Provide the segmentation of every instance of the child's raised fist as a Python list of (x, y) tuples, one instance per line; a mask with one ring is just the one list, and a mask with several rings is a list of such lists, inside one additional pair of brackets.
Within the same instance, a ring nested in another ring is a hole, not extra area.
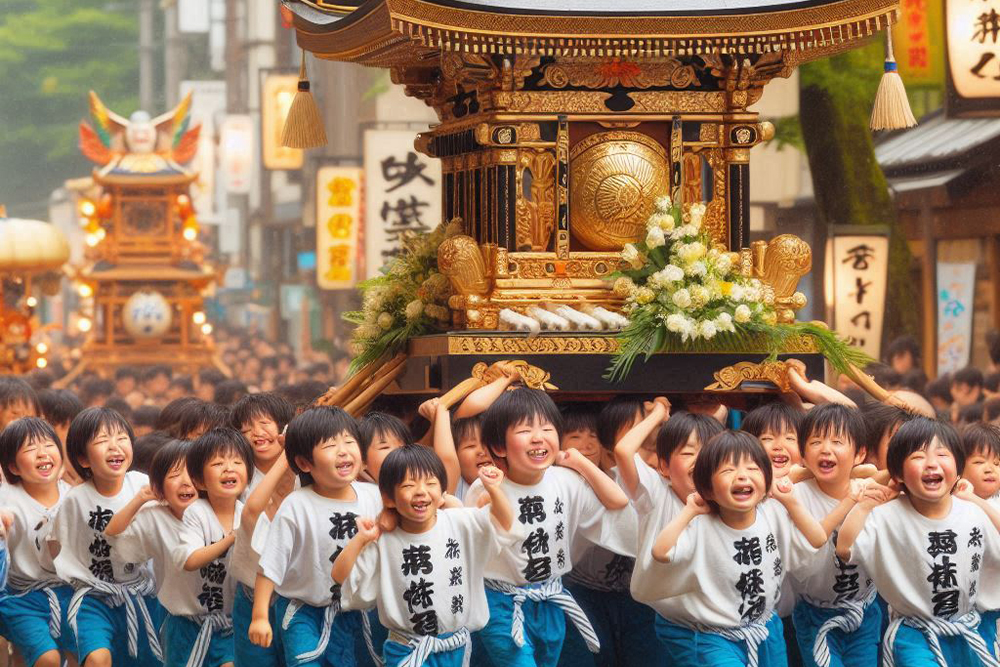
[(658, 396), (652, 401), (648, 401), (644, 403), (644, 410), (647, 415), (652, 413), (659, 410), (662, 421), (666, 421), (669, 417), (671, 413), (671, 404), (667, 398), (662, 396)]
[(771, 491), (771, 496), (784, 504), (794, 499), (793, 489), (794, 485), (788, 477), (781, 477), (773, 480)]
[(478, 475), (485, 488), (499, 488), (504, 478), (503, 472), (499, 468), (490, 465), (479, 468)]
[(424, 402), (419, 406), (418, 411), (419, 414), (429, 421), (433, 421), (441, 398), (434, 397)]
[(954, 489), (953, 495), (963, 500), (972, 501), (976, 498), (974, 487), (970, 481), (965, 479), (960, 479)]
[(554, 464), (576, 470), (581, 466), (589, 462), (579, 449), (571, 448), (570, 449), (558, 452)]
[(363, 517), (357, 517), (356, 522), (358, 530), (358, 534), (367, 544), (378, 539), (381, 533), (378, 522), (374, 519)]
[(698, 492), (693, 492), (687, 496), (686, 505), (688, 509), (696, 514), (708, 514), (711, 512), (711, 508)]

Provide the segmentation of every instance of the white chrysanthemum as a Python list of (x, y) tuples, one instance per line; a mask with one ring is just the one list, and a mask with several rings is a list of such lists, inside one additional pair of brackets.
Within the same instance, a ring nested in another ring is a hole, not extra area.
[(687, 341), (692, 335), (695, 329), (694, 322), (690, 319), (679, 313), (675, 313), (668, 316), (667, 321), (667, 329), (672, 332), (680, 334), (683, 341)]
[(626, 244), (621, 254), (623, 260), (631, 265), (635, 269), (641, 268), (644, 260), (636, 247), (632, 244)]
[(650, 303), (655, 299), (655, 294), (651, 288), (643, 287), (637, 291), (635, 298), (636, 302), (643, 305)]
[(741, 304), (735, 309), (734, 318), (737, 323), (746, 323), (750, 321), (751, 317), (751, 310), (746, 304)]
[(724, 312), (718, 315), (715, 321), (716, 326), (719, 331), (734, 331), (735, 329), (732, 316), (728, 313)]
[(688, 266), (686, 272), (688, 276), (698, 277), (706, 275), (707, 271), (706, 263), (700, 260), (692, 263)]
[(695, 285), (690, 290), (692, 302), (695, 307), (703, 307), (709, 300), (709, 290), (705, 287), (701, 285)]
[(379, 335), (380, 331), (378, 326), (371, 324), (361, 324), (356, 330), (356, 336), (363, 339), (374, 339)]
[(674, 293), (672, 299), (676, 306), (683, 309), (688, 308), (692, 303), (690, 292), (686, 289), (682, 288)]
[(730, 293), (730, 297), (735, 301), (739, 302), (744, 300), (746, 295), (744, 288), (740, 285), (735, 283), (731, 285)]
[(634, 295), (638, 288), (632, 280), (625, 276), (617, 278), (613, 286), (613, 293), (622, 297), (628, 297)]
[(718, 273), (723, 276), (729, 273), (732, 267), (732, 262), (730, 256), (726, 254), (722, 254), (715, 260), (715, 267)]
[(377, 322), (378, 326), (385, 330), (391, 328), (393, 323), (393, 318), (388, 312), (384, 312), (379, 315)]
[(698, 332), (703, 339), (709, 340), (717, 334), (717, 328), (715, 323), (710, 320), (700, 322)]
[(646, 238), (646, 243), (649, 248), (652, 249), (663, 246), (665, 243), (665, 238), (663, 230), (658, 226), (651, 226), (648, 231)]
[(675, 227), (675, 221), (673, 216), (668, 213), (654, 213), (650, 218), (648, 222), (648, 228), (656, 227), (667, 233), (671, 232)]
[(672, 201), (670, 197), (666, 195), (656, 197), (654, 204), (655, 207), (658, 212), (663, 213), (669, 212), (672, 206)]
[(674, 264), (668, 264), (662, 271), (669, 282), (676, 282), (682, 280), (684, 277), (684, 270)]

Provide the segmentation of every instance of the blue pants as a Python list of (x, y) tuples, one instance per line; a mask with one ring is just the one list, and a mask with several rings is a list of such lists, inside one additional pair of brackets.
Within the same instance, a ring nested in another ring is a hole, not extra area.
[[(145, 667), (162, 664), (152, 652), (149, 644), (143, 619), (139, 617), (138, 638), (138, 655), (133, 659), (129, 654), (126, 608), (122, 606), (118, 607), (111, 607), (98, 597), (87, 595), (83, 600), (77, 615), (77, 640), (79, 661), (81, 665), (93, 651), (104, 649), (109, 650), (116, 665), (134, 665), (138, 667)], [(154, 596), (143, 598), (158, 636), (165, 614), (162, 607)]]
[(572, 594), (591, 622), (598, 636), (601, 646), (600, 653), (594, 654), (590, 652), (582, 636), (572, 623), (566, 623), (565, 639), (559, 662), (560, 667), (645, 667), (651, 665), (661, 666), (667, 662), (667, 655), (661, 644), (650, 640), (654, 633), (655, 612), (649, 607), (635, 601), (630, 594), (622, 592), (603, 592), (574, 583), (567, 583), (566, 587)]
[[(451, 651), (430, 655), (424, 663), (424, 667), (462, 667), (465, 647)], [(384, 663), (385, 667), (396, 667), (404, 661), (410, 654), (412, 650), (409, 646), (392, 641), (386, 640), (383, 649)], [(438, 636), (443, 639), (449, 637), (453, 633), (448, 633)], [(480, 667), (478, 663), (472, 662), (475, 667)]]
[[(357, 639), (363, 642), (361, 612), (341, 612), (335, 616), (332, 626), (329, 641), (323, 656), (313, 661), (298, 661), (296, 656), (315, 650), (319, 642), (322, 629), (325, 609), (304, 604), (296, 612), (283, 632), (282, 641), (285, 663), (291, 667), (318, 667), (322, 665), (333, 665), (339, 667), (352, 667), (356, 666), (355, 643)], [(284, 600), (283, 607), (287, 607), (288, 601)]]
[(526, 600), (521, 607), (524, 613), (524, 645), (518, 648), (511, 635), (513, 604), (513, 598), (497, 591), (485, 589), (490, 615), (489, 622), (479, 633), (494, 665), (505, 667), (556, 667), (564, 639), (566, 622), (565, 613), (555, 603)]
[[(201, 628), (199, 624), (187, 618), (168, 615), (164, 623), (161, 641), (163, 645), (165, 667), (184, 667), (187, 663)], [(228, 663), (235, 663), (233, 633), (229, 631), (224, 633), (213, 633), (207, 655), (200, 667), (220, 667)]]
[(22, 596), (3, 599), (0, 603), (0, 625), (6, 629), (6, 635), (23, 657), (27, 665), (31, 666), (44, 654), (53, 650), (75, 654), (77, 650), (76, 639), (70, 628), (66, 614), (74, 590), (67, 585), (53, 587), (60, 603), (61, 611), (59, 639), (54, 639), (51, 635), (49, 627), (50, 615), (49, 599), (42, 590), (33, 591)]
[[(672, 661), (672, 667), (745, 667), (748, 663), (748, 655), (745, 643), (731, 641), (717, 634), (696, 631), (673, 623), (657, 615), (655, 622), (656, 636), (665, 647)], [(758, 646), (759, 667), (788, 667), (781, 620), (775, 613), (766, 624), (770, 635)]]
[[(897, 667), (938, 667), (938, 664), (923, 634), (918, 630), (902, 624), (897, 633), (893, 647), (893, 651)], [(978, 657), (963, 637), (938, 637), (948, 667), (980, 667), (982, 663)]]
[[(830, 667), (878, 667), (878, 649), (881, 639), (881, 610), (877, 604), (871, 603), (865, 610), (864, 619), (859, 629), (851, 634), (836, 628), (827, 634), (827, 642), (829, 646), (831, 659)], [(818, 630), (827, 620), (842, 613), (835, 609), (818, 608), (801, 600), (794, 608), (793, 617), (796, 636), (801, 653), (802, 662), (805, 667), (818, 667), (813, 658), (813, 648)]]
[(997, 623), (1000, 622), (1000, 610), (995, 610), (982, 613), (979, 629), (980, 634), (984, 639), (988, 648), (996, 657), (1000, 658), (1000, 650), (999, 652), (996, 645), (997, 639)]
[(281, 622), (287, 601), (283, 605), (280, 597), (270, 606), (269, 619), (272, 631), (272, 642), (270, 647), (262, 648), (252, 643), (249, 638), (249, 628), (252, 618), (253, 599), (246, 593), (244, 586), (237, 584), (232, 616), (234, 635), (234, 648), (236, 664), (240, 667), (284, 667), (284, 659), (282, 648)]

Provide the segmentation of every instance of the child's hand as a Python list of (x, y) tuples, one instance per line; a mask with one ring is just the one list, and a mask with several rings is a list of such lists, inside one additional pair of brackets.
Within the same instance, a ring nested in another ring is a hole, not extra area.
[(958, 498), (968, 501), (973, 501), (977, 499), (973, 485), (968, 479), (960, 479), (957, 484), (954, 490), (953, 495)]
[(660, 416), (661, 422), (665, 422), (669, 419), (671, 412), (671, 405), (668, 399), (665, 397), (655, 397), (653, 401), (648, 401), (644, 403), (644, 410), (647, 415), (651, 414), (656, 410)]
[(578, 470), (580, 466), (585, 464), (587, 461), (586, 457), (576, 448), (571, 448), (567, 450), (559, 452), (556, 456), (555, 465), (567, 467), (574, 470)]
[(266, 618), (252, 621), (248, 630), (248, 635), (251, 642), (255, 645), (265, 648), (270, 647), (272, 642), (272, 630), (268, 620)]
[(377, 525), (381, 533), (388, 533), (394, 531), (398, 524), (398, 515), (394, 509), (388, 508), (383, 508), (376, 520)]
[(370, 543), (378, 539), (381, 533), (377, 521), (373, 519), (362, 517), (357, 517), (356, 522), (358, 530), (358, 534), (365, 543)]
[(871, 478), (878, 474), (879, 470), (874, 464), (862, 463), (852, 468), (851, 477), (857, 479), (866, 479)]
[(139, 491), (136, 496), (142, 503), (146, 503), (152, 501), (156, 499), (154, 492), (152, 490), (150, 485), (144, 485)]
[(773, 479), (771, 491), (771, 496), (783, 504), (786, 505), (795, 499), (793, 492), (793, 483), (787, 476)]
[(480, 467), (478, 473), (479, 478), (482, 482), (484, 487), (488, 489), (499, 489), (504, 477), (503, 472), (498, 468), (491, 465)]
[(0, 538), (6, 538), (6, 536), (14, 522), (14, 515), (9, 511), (0, 509)]
[(849, 496), (855, 503), (859, 503), (864, 499), (867, 486), (867, 480), (861, 479), (853, 479), (850, 481)]
[(420, 405), (418, 409), (419, 414), (429, 421), (433, 421), (440, 403), (440, 398), (431, 398)]
[(711, 512), (711, 508), (698, 492), (694, 492), (689, 494), (686, 501), (686, 508), (697, 515), (708, 514)]

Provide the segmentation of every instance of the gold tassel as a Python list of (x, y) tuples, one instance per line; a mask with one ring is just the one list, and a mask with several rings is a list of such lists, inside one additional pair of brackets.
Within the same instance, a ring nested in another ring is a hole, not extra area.
[(886, 59), (884, 65), (884, 73), (878, 88), (870, 120), (870, 128), (874, 131), (900, 129), (915, 126), (917, 122), (912, 113), (906, 93), (904, 84), (898, 72), (898, 68), (894, 58), (892, 45), (891, 26), (886, 28)]
[(281, 138), (281, 144), (286, 147), (301, 149), (321, 147), (327, 145), (327, 138), (322, 117), (315, 100), (310, 91), (310, 83), (306, 74), (306, 54), (303, 49), (299, 76), (298, 89), (287, 115)]

